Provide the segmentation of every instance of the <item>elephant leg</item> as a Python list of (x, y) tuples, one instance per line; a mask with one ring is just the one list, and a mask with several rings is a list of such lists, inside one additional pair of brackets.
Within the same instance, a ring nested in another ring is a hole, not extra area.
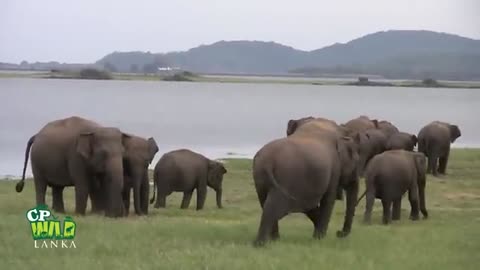
[(448, 162), (450, 149), (448, 149), (448, 152), (443, 156), (439, 158), (439, 164), (438, 173), (445, 175), (446, 173), (446, 169)]
[(392, 220), (400, 220), (401, 214), (401, 200), (403, 199), (399, 198), (401, 199), (394, 200), (393, 203), (392, 216)]
[(382, 200), (383, 210), (383, 223), (384, 225), (388, 225), (391, 221), (391, 216), (392, 200), (391, 200), (387, 198), (383, 198)]
[(320, 221), (319, 223), (320, 215), (320, 208), (318, 207), (315, 208), (310, 210), (306, 212), (305, 213), (307, 217), (311, 220), (314, 226), (313, 238), (317, 239), (321, 239), (324, 236), (321, 231), (320, 226)]
[[(261, 187), (257, 187), (257, 194), (259, 201), (260, 204), (263, 210), (263, 207), (267, 198), (268, 194), (265, 190), (260, 188)], [(276, 223), (275, 221), (272, 227), (271, 235), (270, 236), (272, 240), (276, 240), (280, 237), (279, 233), (278, 220)]]
[(57, 187), (52, 187), (52, 209), (57, 212), (61, 213), (65, 213), (63, 197), (63, 193), (64, 187), (60, 187), (56, 186)]
[(154, 208), (165, 208), (166, 206), (166, 196), (167, 196), (166, 194), (162, 194), (157, 192), (157, 194), (158, 196), (154, 206)]
[(411, 207), (410, 219), (413, 220), (418, 220), (419, 218), (419, 208), (418, 189), (415, 183), (415, 185), (409, 189), (409, 199)]
[(149, 200), (149, 182), (147, 177), (147, 180), (142, 183), (140, 191), (140, 205), (142, 213), (146, 215), (148, 214)]
[(131, 199), (130, 198), (130, 194), (131, 192), (129, 187), (125, 187), (122, 193), (122, 196), (125, 209), (125, 216), (127, 216), (129, 215), (130, 203)]
[(264, 204), (259, 228), (256, 239), (254, 242), (254, 246), (263, 246), (268, 239), (268, 237), (272, 235), (275, 225), (281, 218), (288, 214), (288, 201), (278, 190), (274, 190), (269, 192)]
[(200, 210), (203, 209), (206, 198), (207, 190), (206, 180), (205, 183), (206, 184), (200, 184), (197, 188), (196, 193), (197, 191), (197, 203), (196, 210)]
[(45, 201), (45, 197), (47, 186), (47, 180), (33, 165), (32, 167), (32, 171), (34, 176), (34, 180), (36, 195), (36, 204), (39, 205), (46, 205)]
[(187, 209), (189, 207), (193, 192), (193, 189), (192, 191), (184, 192), (184, 193), (181, 205), (181, 209)]
[(371, 217), (374, 203), (375, 199), (375, 190), (368, 190), (366, 194), (366, 205), (363, 222), (366, 224), (371, 224)]
[(425, 183), (424, 183), (420, 185), (419, 186), (419, 196), (420, 206), (420, 210), (425, 219), (428, 218), (428, 212), (426, 208), (425, 193)]
[(437, 176), (438, 174), (437, 168), (438, 162), (438, 157), (436, 155), (432, 155), (432, 157), (428, 159), (429, 167), (430, 165), (432, 175)]
[(321, 236), (323, 236), (326, 234), (331, 216), (334, 207), (336, 196), (336, 186), (332, 187), (329, 187), (329, 188), (321, 199), (319, 209), (319, 225), (318, 225)]

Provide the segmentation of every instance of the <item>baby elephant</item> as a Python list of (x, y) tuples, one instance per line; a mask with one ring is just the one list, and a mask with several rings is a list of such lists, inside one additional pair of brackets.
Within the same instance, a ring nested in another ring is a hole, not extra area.
[[(413, 152), (402, 150), (391, 150), (375, 156), (369, 163), (366, 170), (366, 198), (366, 208), (364, 218), (364, 222), (368, 224), (371, 223), (371, 214), (375, 198), (381, 199), (383, 206), (383, 224), (387, 224), (394, 220), (399, 220), (400, 218), (402, 196), (408, 189), (411, 208), (410, 219), (415, 220), (419, 220), (419, 207), (425, 219), (428, 217), (425, 202), (426, 168), (426, 158), (423, 153)], [(391, 213), (392, 204), (393, 202), (393, 213)]]
[(189, 207), (190, 201), (194, 190), (197, 189), (197, 210), (201, 210), (205, 202), (207, 190), (207, 185), (216, 191), (216, 200), (218, 208), (222, 208), (221, 200), (222, 198), (222, 187), (223, 175), (227, 172), (222, 163), (211, 160), (200, 154), (184, 149), (169, 152), (163, 155), (156, 165), (154, 171), (154, 193), (150, 203), (155, 202), (155, 189), (158, 194), (158, 198), (155, 204), (155, 208), (165, 207), (166, 203), (166, 197), (175, 191), (184, 193), (183, 199), (180, 208), (185, 209)]

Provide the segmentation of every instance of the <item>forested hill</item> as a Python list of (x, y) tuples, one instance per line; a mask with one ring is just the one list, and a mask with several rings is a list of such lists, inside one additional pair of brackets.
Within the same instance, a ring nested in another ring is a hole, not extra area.
[(428, 31), (415, 31), (393, 30), (370, 34), (343, 44), (339, 43), (312, 51), (304, 51), (273, 42), (253, 41), (221, 41), (208, 45), (204, 45), (181, 52), (164, 53), (126, 52), (115, 52), (104, 57), (96, 63), (121, 72), (153, 72), (159, 67), (177, 67), (181, 69), (201, 73), (252, 74), (281, 74), (292, 73), (317, 76), (327, 74), (334, 75), (357, 74), (374, 74), (390, 78), (411, 78), (422, 79), (426, 77), (433, 77), (437, 79), (458, 79), (463, 80), (480, 79), (480, 41), (455, 35)]

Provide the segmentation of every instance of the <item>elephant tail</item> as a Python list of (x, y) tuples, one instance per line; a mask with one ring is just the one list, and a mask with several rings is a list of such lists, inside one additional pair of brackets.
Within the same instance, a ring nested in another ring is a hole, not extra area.
[(364, 198), (367, 192), (367, 190), (365, 190), (361, 196), (359, 198), (356, 203), (356, 207), (359, 203), (363, 198), (363, 196)]
[(26, 170), (28, 164), (28, 160), (31, 147), (33, 144), (35, 139), (35, 135), (31, 137), (28, 142), (27, 145), (25, 153), (24, 167), (23, 168), (22, 179), (18, 182), (16, 186), (16, 190), (17, 192), (21, 192), (23, 190), (25, 182), (25, 178)]
[(156, 184), (157, 180), (156, 182), (156, 178), (154, 175), (154, 179), (153, 183), (154, 181), (153, 192), (153, 196), (150, 200), (150, 204), (153, 204), (155, 202), (156, 188), (157, 182)]
[(298, 199), (293, 196), (285, 189), (279, 184), (275, 177), (273, 172), (273, 168), (270, 168), (266, 170), (268, 177), (275, 187), (288, 198), (294, 200), (294, 201), (298, 201)]

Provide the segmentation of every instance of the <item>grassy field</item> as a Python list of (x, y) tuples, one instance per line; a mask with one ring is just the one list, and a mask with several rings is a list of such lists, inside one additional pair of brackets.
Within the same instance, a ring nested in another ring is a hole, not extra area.
[[(281, 239), (262, 248), (253, 248), (252, 243), (258, 227), (260, 211), (251, 177), (251, 160), (227, 160), (228, 173), (224, 185), (224, 209), (215, 209), (214, 192), (210, 189), (205, 209), (198, 212), (194, 210), (195, 200), (188, 210), (179, 210), (181, 198), (179, 194), (170, 196), (165, 210), (152, 209), (148, 217), (137, 217), (133, 215), (123, 219), (109, 219), (101, 216), (89, 215), (85, 217), (74, 216), (77, 226), (76, 249), (35, 249), (24, 211), (34, 206), (34, 190), (32, 181), (27, 181), (24, 193), (17, 194), (14, 190), (15, 182), (0, 182), (0, 260), (2, 269), (207, 269), (411, 269), (477, 269), (480, 249), (480, 150), (453, 150), (451, 157), (448, 177), (440, 179), (429, 176), (427, 180), (427, 205), (430, 215), (430, 219), (413, 222), (408, 219), (408, 200), (404, 199), (402, 220), (388, 226), (380, 225), (381, 212), (380, 201), (376, 202), (372, 225), (368, 226), (361, 224), (364, 202), (358, 208), (352, 233), (347, 239), (337, 239), (334, 232), (341, 227), (343, 216), (343, 202), (337, 202), (327, 236), (321, 240), (311, 238), (313, 227), (307, 218), (299, 214), (289, 215), (280, 222)], [(70, 188), (66, 195), (67, 212), (73, 213), (73, 194)], [(49, 194), (47, 201), (52, 202)]]

